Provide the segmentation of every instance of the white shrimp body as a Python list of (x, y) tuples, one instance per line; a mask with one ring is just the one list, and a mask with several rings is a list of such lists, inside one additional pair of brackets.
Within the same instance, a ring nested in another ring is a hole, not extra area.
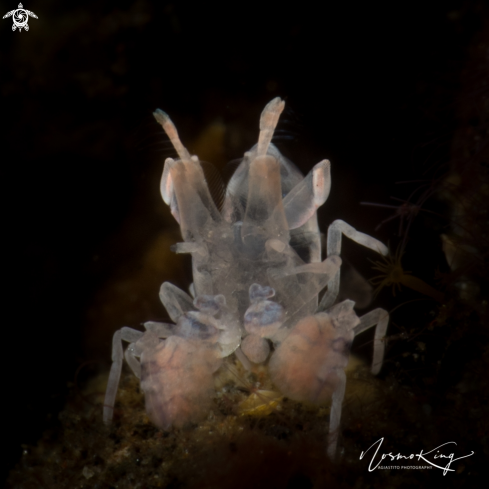
[[(217, 208), (210, 194), (198, 158), (181, 149), (178, 160), (167, 159), (161, 182), (161, 193), (180, 225), (184, 242), (175, 246), (176, 252), (186, 252), (192, 255), (195, 296), (221, 294), (226, 298), (227, 310), (226, 322), (228, 329), (235, 332), (235, 349), (239, 344), (243, 331), (243, 318), (250, 305), (250, 285), (271, 286), (275, 292), (274, 301), (287, 305), (283, 321), (285, 328), (295, 324), (299, 319), (315, 312), (318, 305), (318, 295), (330, 278), (313, 270), (300, 270), (301, 276), (296, 275), (302, 265), (321, 262), (320, 234), (317, 222), (316, 209), (327, 199), (329, 192), (329, 161), (325, 160), (317, 164), (305, 178), (293, 164), (281, 155), (275, 146), (262, 138), (246, 155), (228, 184), (222, 212)], [(276, 122), (283, 108), (283, 101), (275, 98), (263, 111), (261, 128)], [(177, 136), (173, 125), (165, 113), (158, 111), (154, 114), (174, 143)], [(275, 121), (266, 120), (271, 113)], [(270, 139), (273, 133), (274, 124), (269, 133)]]
[[(387, 248), (377, 240), (356, 230), (341, 220), (334, 221), (328, 229), (327, 257), (321, 262), (321, 242), (316, 210), (328, 199), (331, 184), (329, 160), (321, 161), (305, 176), (270, 143), (284, 103), (281, 99), (275, 98), (261, 112), (259, 141), (244, 157), (228, 184), (222, 210), (212, 200), (198, 156), (191, 156), (180, 140), (174, 124), (164, 112), (158, 110), (153, 114), (169, 137), (180, 158), (166, 160), (160, 186), (162, 196), (180, 226), (183, 240), (174, 247), (174, 252), (191, 254), (193, 273), (192, 297), (166, 281), (160, 288), (160, 298), (174, 324), (145, 322), (146, 333), (123, 327), (114, 334), (111, 370), (104, 409), (104, 419), (107, 424), (111, 422), (123, 358), (122, 340), (131, 342), (124, 356), (135, 374), (140, 377), (149, 417), (158, 427), (182, 426), (189, 421), (197, 421), (209, 411), (213, 395), (213, 375), (219, 368), (223, 358), (234, 353), (246, 368), (252, 368), (252, 363), (266, 362), (270, 354), (272, 341), (275, 349), (270, 358), (269, 369), (272, 380), (282, 393), (296, 400), (320, 403), (333, 397), (328, 453), (334, 457), (345, 385), (344, 368), (348, 361), (349, 346), (355, 335), (375, 325), (373, 373), (378, 373), (382, 364), (384, 348), (382, 340), (388, 323), (388, 315), (379, 308), (358, 319), (350, 299), (335, 305), (339, 289), (342, 234), (380, 254), (387, 254)], [(319, 303), (319, 294), (327, 288)]]

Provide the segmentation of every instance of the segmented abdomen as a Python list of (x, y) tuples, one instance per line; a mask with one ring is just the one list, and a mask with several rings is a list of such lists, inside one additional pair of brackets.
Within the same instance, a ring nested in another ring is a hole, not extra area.
[(221, 361), (218, 357), (215, 349), (201, 345), (197, 348), (195, 342), (176, 336), (171, 336), (152, 350), (143, 354), (141, 358), (141, 387), (145, 395), (147, 414), (154, 424), (163, 429), (168, 429), (171, 425), (180, 427), (189, 422), (195, 422), (205, 417), (211, 408), (212, 398), (214, 390), (213, 373), (219, 368)]
[(271, 358), (269, 365), (270, 376), (275, 386), (285, 395), (293, 400), (321, 404), (329, 400), (338, 383), (337, 369), (346, 367), (348, 360), (348, 345), (343, 338), (337, 338), (335, 330), (328, 315), (324, 313), (303, 318), (281, 344), (277, 348)]

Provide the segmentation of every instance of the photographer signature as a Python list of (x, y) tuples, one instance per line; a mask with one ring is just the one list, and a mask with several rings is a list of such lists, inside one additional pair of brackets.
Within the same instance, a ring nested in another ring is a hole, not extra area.
[[(446, 475), (450, 471), (455, 471), (454, 469), (450, 468), (451, 464), (456, 461), (473, 455), (476, 452), (472, 451), (470, 454), (455, 458), (454, 452), (447, 455), (439, 452), (440, 448), (450, 444), (454, 444), (457, 445), (455, 441), (447, 442), (427, 452), (421, 450), (418, 454), (403, 455), (399, 453), (394, 455), (392, 452), (379, 454), (380, 458), (375, 465), (375, 461), (384, 438), (381, 438), (374, 443), (364, 452), (362, 451), (359, 459), (362, 460), (369, 450), (377, 444), (377, 447), (369, 464), (368, 470), (371, 472), (378, 468), (381, 462), (387, 458), (388, 461), (401, 460), (414, 460), (416, 456), (418, 461), (422, 460), (434, 467), (443, 470), (443, 475)], [(436, 464), (425, 457), (436, 451), (438, 452), (432, 456), (432, 458), (438, 462)], [(445, 459), (449, 461), (444, 465), (436, 465), (439, 463), (444, 463)]]

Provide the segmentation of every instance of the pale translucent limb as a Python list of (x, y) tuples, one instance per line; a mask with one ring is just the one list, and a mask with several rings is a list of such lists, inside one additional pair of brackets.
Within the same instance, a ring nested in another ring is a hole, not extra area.
[(144, 334), (144, 333), (138, 330), (128, 327), (124, 327), (120, 329), (121, 335), (121, 340), (131, 343), (134, 343), (141, 339), (141, 338)]
[(260, 122), (260, 132), (258, 141), (257, 154), (259, 156), (266, 156), (272, 137), (280, 116), (286, 103), (278, 97), (276, 97), (266, 105), (261, 115)]
[(146, 330), (157, 334), (158, 338), (166, 338), (174, 334), (175, 325), (171, 324), (152, 321), (147, 321), (149, 322), (142, 323)]
[[(197, 156), (193, 156), (184, 162), (181, 160), (176, 161), (171, 158), (166, 158), (160, 184), (160, 193), (165, 203), (170, 206), (171, 212), (175, 219), (180, 223), (180, 214), (179, 207), (175, 190), (174, 179), (173, 175), (179, 173), (178, 165), (184, 165), (185, 171), (189, 173), (189, 175), (197, 175), (197, 179), (193, 179), (198, 183), (194, 187), (195, 192), (204, 197), (202, 199), (204, 204), (208, 201), (208, 197), (206, 194), (206, 188), (202, 188), (205, 182), (201, 167)], [(208, 205), (210, 213), (214, 215), (215, 213), (214, 209)]]
[(208, 227), (214, 223), (218, 224), (222, 221), (222, 217), (209, 191), (203, 170), (198, 161), (194, 161), (193, 157), (189, 160), (181, 160), (169, 165), (168, 175), (165, 176), (166, 168), (162, 177), (161, 190), (163, 195), (168, 191), (167, 197), (171, 194), (170, 204), (173, 214), (180, 224), (184, 241), (201, 241), (203, 236), (208, 233)]
[(329, 195), (331, 186), (330, 167), (330, 162), (326, 159), (314, 166), (314, 167), (303, 180), (294, 187), (285, 197), (283, 203), (287, 221), (290, 229), (295, 229), (301, 226), (307, 222), (317, 210), (327, 199)]
[[(123, 357), (125, 358), (132, 371), (137, 378), (141, 378), (141, 367), (138, 359), (146, 348), (150, 345), (155, 344), (158, 338), (166, 338), (172, 335), (172, 325), (166, 323), (150, 322), (143, 323), (147, 332), (143, 332), (129, 327), (124, 327), (114, 333), (112, 344), (112, 364), (109, 376), (104, 403), (103, 420), (106, 425), (110, 424), (112, 420), (114, 406), (122, 369)], [(124, 354), (123, 352), (122, 341), (127, 341), (129, 345)]]
[(269, 271), (269, 276), (276, 280), (276, 279), (299, 274), (304, 273), (321, 274), (326, 276), (328, 281), (332, 279), (339, 271), (341, 264), (341, 258), (338, 256), (332, 256), (327, 258), (323, 261), (318, 263), (310, 263), (298, 266)]
[(173, 158), (168, 158), (165, 160), (164, 167), (162, 177), (160, 183), (160, 190), (162, 197), (164, 201), (167, 205), (171, 205), (172, 197), (173, 199), (174, 193), (173, 182), (171, 178), (171, 169), (176, 163)]
[[(237, 168), (229, 182), (226, 189), (226, 194), (222, 210), (222, 214), (225, 220), (230, 223), (243, 220), (248, 194), (248, 185), (250, 160), (258, 156), (257, 144), (250, 151), (245, 153), (243, 159)], [(286, 158), (282, 156), (277, 148), (270, 142), (266, 154), (274, 158), (279, 162), (280, 170), (280, 180), (282, 195), (287, 195), (296, 185), (302, 181), (304, 177), (295, 165)]]
[(269, 236), (280, 237), (288, 241), (288, 224), (286, 219), (282, 201), (282, 196), (280, 170), (280, 166), (278, 161), (272, 156), (266, 155), (264, 156), (258, 156), (250, 162), (248, 180), (248, 192), (245, 215), (241, 231), (242, 240), (246, 243), (253, 242), (259, 232), (264, 232), (259, 228), (262, 228)]
[(290, 230), (290, 247), (294, 249), (299, 256), (304, 256), (304, 261), (307, 263), (316, 263), (322, 261), (321, 248), (321, 234), (319, 230), (318, 223), (317, 213), (312, 215), (310, 219), (303, 225), (296, 229)]
[(141, 367), (140, 363), (137, 359), (135, 353), (136, 349), (134, 344), (129, 344), (124, 354), (124, 357), (131, 370), (135, 376), (139, 379), (141, 378)]
[(340, 272), (337, 272), (333, 278), (328, 282), (327, 286), (327, 290), (324, 294), (318, 307), (318, 312), (322, 312), (330, 308), (335, 302), (337, 298), (339, 292), (340, 280)]
[(123, 328), (115, 332), (112, 341), (112, 364), (108, 380), (106, 393), (104, 403), (103, 416), (103, 420), (106, 425), (110, 424), (112, 420), (114, 406), (122, 369), (123, 357), (123, 353), (122, 340), (132, 342), (137, 341), (143, 336), (142, 332), (124, 326)]
[(156, 110), (153, 114), (156, 120), (162, 127), (165, 132), (168, 136), (172, 144), (177, 152), (181, 160), (186, 160), (190, 159), (190, 155), (187, 149), (183, 145), (180, 140), (177, 130), (175, 126), (169, 117), (165, 112), (160, 109), (156, 109)]
[(183, 314), (194, 309), (193, 300), (189, 295), (174, 285), (168, 282), (164, 282), (160, 288), (159, 296), (161, 301), (168, 313), (171, 319), (176, 323)]
[(360, 232), (342, 220), (336, 220), (328, 227), (327, 248), (327, 256), (336, 255), (341, 255), (341, 248), (342, 236), (343, 234), (357, 243), (381, 254), (385, 256), (388, 254), (388, 248), (380, 241), (366, 234)]
[(112, 364), (108, 380), (104, 403), (103, 414), (103, 420), (104, 424), (109, 425), (112, 420), (114, 406), (122, 369), (123, 351), (121, 340), (121, 330), (119, 330), (114, 333), (112, 344)]
[(158, 109), (153, 114), (158, 123), (164, 128), (180, 158), (177, 162), (170, 158), (166, 160), (160, 185), (160, 189), (163, 199), (167, 205), (170, 205), (172, 214), (181, 226), (183, 236), (186, 241), (195, 239), (188, 239), (188, 237), (198, 235), (202, 227), (207, 223), (209, 216), (216, 222), (221, 221), (221, 216), (210, 195), (204, 175), (197, 156), (191, 156), (180, 140), (175, 126), (166, 113)]
[(144, 334), (143, 332), (127, 327), (123, 327), (120, 331), (121, 331), (121, 339), (130, 343), (125, 352), (124, 356), (128, 364), (135, 376), (139, 379), (141, 375), (141, 371), (140, 362), (135, 358), (140, 356), (141, 353), (137, 343), (141, 339)]
[(383, 363), (385, 348), (385, 337), (389, 320), (389, 313), (383, 309), (379, 308), (371, 311), (360, 318), (360, 322), (354, 329), (355, 336), (376, 325), (375, 333), (374, 337), (373, 358), (371, 371), (373, 375), (377, 375), (380, 371)]
[[(385, 256), (388, 254), (388, 248), (380, 241), (366, 234), (360, 232), (342, 220), (336, 220), (328, 227), (327, 244), (327, 256), (337, 255), (341, 254), (342, 235), (344, 235), (361, 245), (371, 249)], [(317, 311), (324, 311), (333, 305), (337, 298), (339, 292), (340, 280), (339, 271), (336, 276), (328, 283), (328, 289), (321, 301)]]
[(340, 369), (336, 370), (338, 378), (338, 384), (332, 395), (332, 401), (330, 415), (330, 421), (328, 438), (327, 451), (329, 458), (334, 459), (336, 455), (336, 451), (338, 442), (343, 400), (344, 399), (346, 384), (346, 375), (344, 371)]
[(173, 159), (168, 157), (165, 161), (162, 176), (160, 182), (160, 192), (164, 202), (170, 206), (171, 212), (177, 222), (180, 223), (180, 217), (178, 208), (178, 204), (174, 189), (173, 180), (171, 176), (171, 171), (173, 167), (178, 163)]

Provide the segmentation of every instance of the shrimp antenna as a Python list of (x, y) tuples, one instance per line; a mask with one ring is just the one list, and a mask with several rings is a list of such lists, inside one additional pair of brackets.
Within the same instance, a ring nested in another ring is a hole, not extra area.
[(267, 154), (268, 148), (272, 138), (280, 116), (286, 103), (278, 97), (276, 97), (265, 106), (260, 118), (260, 133), (259, 135), (257, 152), (258, 156), (263, 156)]
[(183, 145), (178, 135), (177, 129), (174, 124), (166, 113), (160, 109), (156, 109), (156, 110), (153, 114), (156, 120), (162, 127), (165, 132), (168, 136), (173, 146), (177, 152), (181, 160), (190, 160), (190, 154), (186, 148)]

